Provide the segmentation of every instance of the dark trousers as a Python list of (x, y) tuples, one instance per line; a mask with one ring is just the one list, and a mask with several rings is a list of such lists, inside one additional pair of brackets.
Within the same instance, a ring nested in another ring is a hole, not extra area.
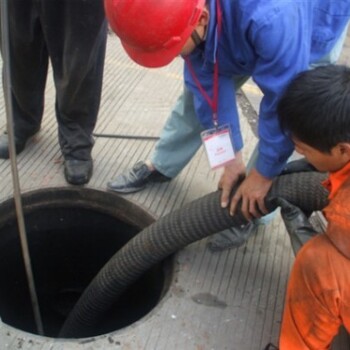
[(74, 159), (87, 160), (91, 159), (91, 150), (93, 146), (92, 133), (96, 123), (100, 103), (107, 33), (107, 27), (102, 0), (9, 0), (11, 73), (13, 109), (15, 134), (17, 138), (26, 138), (39, 130), (42, 119), (44, 107), (44, 94), (48, 70), (49, 58), (52, 66), (56, 93), (55, 107), (58, 126), (58, 134), (61, 150), (65, 159)]

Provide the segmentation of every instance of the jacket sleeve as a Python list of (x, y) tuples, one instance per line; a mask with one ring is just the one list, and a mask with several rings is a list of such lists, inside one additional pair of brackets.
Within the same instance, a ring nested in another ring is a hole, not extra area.
[[(241, 150), (243, 146), (243, 141), (240, 129), (239, 118), (236, 102), (235, 89), (231, 76), (219, 75), (218, 109), (218, 117), (219, 125), (229, 124), (231, 129), (234, 148), (237, 151)], [(205, 129), (212, 128), (214, 127), (213, 120), (213, 111), (207, 100), (199, 89), (186, 63), (185, 62), (184, 76), (186, 85), (190, 90), (193, 93), (194, 105), (197, 117)], [(212, 99), (213, 93), (213, 75), (214, 67), (212, 63), (204, 63), (200, 54), (193, 54), (190, 56), (192, 67), (197, 79), (200, 81), (203, 88), (206, 92), (210, 99)]]
[(264, 176), (271, 178), (279, 174), (293, 150), (293, 145), (291, 141), (280, 129), (276, 110), (278, 101), (280, 97), (289, 83), (296, 74), (307, 69), (310, 56), (310, 44), (308, 28), (299, 16), (291, 11), (287, 16), (280, 13), (276, 13), (274, 18), (260, 27), (256, 24), (251, 38), (257, 57), (256, 65), (253, 74), (253, 79), (263, 92), (263, 98), (260, 105), (258, 133), (259, 133), (259, 153), (256, 166), (257, 170)]

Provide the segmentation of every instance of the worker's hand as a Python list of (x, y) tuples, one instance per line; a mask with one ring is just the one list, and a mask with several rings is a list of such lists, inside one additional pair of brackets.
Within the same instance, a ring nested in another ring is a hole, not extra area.
[(245, 165), (243, 161), (241, 152), (237, 152), (235, 155), (235, 159), (225, 165), (223, 173), (218, 184), (218, 188), (222, 190), (221, 200), (221, 204), (222, 208), (226, 208), (229, 204), (230, 195), (233, 188), (237, 181), (245, 177), (246, 170)]
[(258, 218), (269, 213), (266, 208), (264, 199), (270, 188), (272, 184), (272, 179), (267, 178), (260, 174), (256, 169), (252, 169), (252, 170), (239, 187), (234, 195), (231, 200), (230, 209), (230, 215), (234, 215), (238, 204), (241, 199), (242, 201), (241, 210), (243, 215), (247, 220), (251, 220), (253, 218)]
[(276, 201), (281, 208), (281, 215), (291, 240), (292, 247), (295, 253), (311, 238), (317, 234), (316, 230), (311, 224), (306, 216), (302, 210), (296, 206), (293, 205), (286, 200), (282, 198), (278, 198)]

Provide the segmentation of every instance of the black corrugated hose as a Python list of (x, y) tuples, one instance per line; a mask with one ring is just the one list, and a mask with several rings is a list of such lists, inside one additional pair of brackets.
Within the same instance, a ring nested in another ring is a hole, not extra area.
[[(179, 209), (161, 218), (138, 234), (116, 253), (102, 269), (86, 289), (66, 320), (60, 332), (60, 337), (71, 338), (79, 338), (89, 335), (89, 330), (100, 321), (107, 310), (112, 306), (123, 291), (155, 264), (160, 262), (168, 256), (191, 243), (233, 226), (242, 224), (246, 222), (240, 211), (231, 218), (227, 209), (222, 209), (220, 205), (220, 192), (217, 191), (191, 202)], [(283, 175), (276, 178), (266, 199), (266, 205), (270, 212), (277, 208), (274, 198), (281, 197), (305, 211), (310, 212), (323, 209), (326, 205), (328, 193), (321, 184), (327, 175), (317, 172), (299, 172), (301, 173)]]

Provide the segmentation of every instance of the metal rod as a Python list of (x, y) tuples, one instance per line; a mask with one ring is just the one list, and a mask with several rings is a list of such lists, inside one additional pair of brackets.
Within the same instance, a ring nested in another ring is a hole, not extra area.
[(8, 0), (0, 0), (1, 20), (1, 35), (3, 64), (3, 73), (4, 93), (6, 112), (9, 149), (10, 158), (14, 191), (14, 197), (21, 245), (24, 262), (29, 288), (33, 311), (36, 324), (39, 335), (44, 335), (43, 327), (36, 290), (34, 281), (32, 268), (25, 226), (21, 196), (16, 157), (15, 140), (13, 122), (13, 113), (11, 95), (11, 80), (10, 65), (9, 42), (9, 23)]
[(145, 140), (159, 140), (159, 137), (150, 136), (134, 135), (113, 134), (107, 134), (97, 133), (93, 133), (93, 136), (96, 137), (112, 138), (125, 139)]

